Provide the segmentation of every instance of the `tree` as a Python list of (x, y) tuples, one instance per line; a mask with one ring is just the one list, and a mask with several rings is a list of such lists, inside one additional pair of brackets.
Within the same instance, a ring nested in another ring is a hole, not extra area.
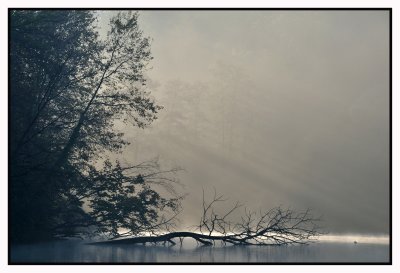
[(11, 21), (10, 32), (10, 111), (11, 119), (10, 128), (12, 137), (10, 141), (11, 181), (11, 216), (12, 224), (11, 235), (14, 240), (28, 240), (35, 231), (35, 238), (40, 238), (46, 236), (46, 227), (50, 226), (53, 216), (54, 201), (49, 190), (53, 185), (48, 181), (49, 167), (55, 160), (66, 138), (69, 128), (76, 118), (79, 104), (82, 99), (80, 88), (80, 81), (73, 78), (79, 77), (83, 80), (90, 77), (90, 73), (83, 68), (81, 62), (90, 63), (90, 57), (95, 50), (95, 46), (89, 46), (83, 39), (97, 39), (92, 27), (93, 19), (91, 14), (82, 12), (40, 11), (27, 11), (19, 10), (10, 12)]
[(301, 212), (297, 212), (291, 209), (285, 209), (281, 207), (276, 207), (266, 211), (251, 211), (245, 208), (240, 221), (234, 222), (230, 218), (239, 208), (243, 207), (240, 203), (236, 202), (229, 210), (223, 213), (218, 213), (215, 207), (216, 204), (227, 200), (222, 195), (218, 195), (214, 189), (214, 194), (212, 200), (208, 202), (205, 200), (203, 191), (202, 215), (198, 226), (196, 232), (169, 232), (153, 236), (140, 236), (131, 238), (95, 243), (96, 244), (123, 244), (168, 243), (175, 245), (174, 239), (179, 239), (181, 244), (184, 238), (191, 238), (203, 245), (209, 246), (219, 242), (223, 244), (240, 245), (282, 245), (305, 244), (315, 241), (322, 232), (318, 224), (322, 219), (314, 217), (309, 209)]
[[(120, 164), (107, 159), (106, 152), (117, 153), (128, 144), (114, 126), (115, 120), (122, 120), (128, 125), (144, 128), (157, 118), (157, 113), (162, 108), (151, 99), (147, 90), (144, 72), (151, 58), (149, 38), (144, 36), (138, 25), (138, 13), (129, 11), (117, 13), (110, 21), (110, 28), (105, 39), (101, 39), (95, 26), (96, 16), (92, 11), (74, 10), (51, 11), (43, 10), (11, 10), (10, 15), (10, 91), (11, 137), (10, 141), (11, 237), (14, 242), (46, 239), (61, 236), (76, 236), (88, 231), (87, 227), (100, 232), (107, 232), (115, 235), (118, 228), (127, 228), (136, 233), (135, 227), (150, 227), (167, 221), (160, 211), (169, 209), (178, 210), (180, 197), (170, 190), (167, 198), (153, 188), (156, 183), (153, 178), (156, 174), (159, 182), (163, 179), (162, 175), (173, 174), (177, 170), (162, 171), (155, 160), (139, 165)], [(174, 180), (164, 177), (163, 187), (169, 189)], [(131, 217), (135, 225), (128, 225), (122, 215)], [(140, 218), (133, 214), (137, 208)], [(134, 177), (128, 170), (136, 170)], [(134, 169), (139, 166), (148, 168)], [(135, 205), (142, 201), (141, 206)]]

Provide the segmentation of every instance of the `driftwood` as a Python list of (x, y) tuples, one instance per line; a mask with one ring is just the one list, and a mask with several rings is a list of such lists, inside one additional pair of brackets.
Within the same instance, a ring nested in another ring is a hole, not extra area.
[(196, 232), (170, 232), (162, 234), (149, 236), (143, 236), (98, 242), (93, 244), (111, 245), (109, 244), (144, 244), (148, 243), (157, 244), (159, 243), (175, 245), (177, 242), (173, 240), (178, 238), (181, 244), (184, 238), (191, 238), (203, 245), (210, 246), (218, 242), (223, 244), (242, 245), (278, 245), (301, 244), (307, 244), (316, 240), (318, 236), (322, 234), (317, 224), (321, 219), (312, 216), (309, 209), (302, 212), (296, 212), (290, 209), (285, 209), (277, 207), (265, 212), (253, 212), (245, 209), (240, 221), (234, 222), (227, 219), (243, 205), (237, 203), (229, 210), (223, 214), (217, 213), (214, 209), (215, 203), (226, 201), (222, 195), (217, 195), (215, 191), (212, 201), (207, 203), (204, 198), (204, 190), (203, 192), (203, 213), (198, 226), (196, 226)]

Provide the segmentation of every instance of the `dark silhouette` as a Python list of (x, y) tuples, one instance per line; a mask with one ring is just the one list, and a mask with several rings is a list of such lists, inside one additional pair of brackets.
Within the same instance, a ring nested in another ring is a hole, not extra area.
[[(129, 143), (123, 137), (123, 133), (115, 130), (114, 123), (118, 119), (129, 125), (144, 128), (154, 120), (161, 107), (149, 97), (143, 72), (151, 59), (149, 38), (144, 36), (137, 23), (138, 14), (130, 11), (120, 12), (110, 20), (110, 29), (105, 37), (100, 37), (95, 23), (96, 17), (95, 12), (82, 10), (10, 10), (10, 149), (10, 206), (11, 226), (10, 233), (12, 242), (40, 241), (62, 237), (81, 236), (87, 233), (106, 233), (116, 237), (120, 228), (128, 229), (132, 234), (170, 224), (179, 210), (180, 198), (172, 189), (175, 179), (171, 176), (177, 169), (163, 171), (155, 160), (136, 165), (122, 164), (113, 161), (107, 157), (107, 152), (118, 153)], [(163, 195), (157, 185), (166, 188)]]

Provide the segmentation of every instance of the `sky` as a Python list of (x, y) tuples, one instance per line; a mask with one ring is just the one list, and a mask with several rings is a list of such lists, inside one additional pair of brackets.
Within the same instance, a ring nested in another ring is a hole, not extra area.
[[(229, 199), (227, 203), (238, 200), (252, 210), (267, 209), (280, 205), (300, 210), (310, 208), (318, 215), (323, 215), (325, 229), (332, 233), (363, 233), (388, 234), (389, 228), (389, 11), (285, 11), (273, 10), (241, 11), (160, 11), (140, 11), (140, 27), (146, 36), (152, 37), (152, 61), (146, 75), (148, 82), (147, 88), (158, 103), (164, 106), (157, 121), (145, 130), (120, 125), (117, 129), (122, 131), (132, 144), (119, 156), (128, 162), (138, 162), (158, 156), (164, 167), (179, 166), (185, 170), (178, 175), (185, 187), (181, 190), (188, 194), (183, 203), (183, 211), (181, 215), (181, 227), (199, 223), (203, 188), (207, 197), (211, 197), (214, 188)], [(104, 29), (111, 11), (102, 11), (99, 23)]]

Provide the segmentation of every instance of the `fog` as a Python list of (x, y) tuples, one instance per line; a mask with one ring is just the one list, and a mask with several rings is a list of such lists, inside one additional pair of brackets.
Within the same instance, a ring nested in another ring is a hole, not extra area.
[[(132, 144), (118, 157), (130, 162), (138, 162), (158, 156), (165, 167), (179, 166), (186, 170), (179, 174), (179, 179), (186, 187), (180, 190), (188, 194), (183, 203), (183, 211), (180, 216), (181, 227), (197, 224), (201, 211), (202, 189), (210, 196), (214, 188), (233, 202), (238, 200), (255, 210), (281, 205), (297, 209), (312, 208), (316, 214), (323, 214), (325, 230), (336, 233), (371, 233), (388, 234), (389, 228), (389, 11), (280, 11), (276, 10), (240, 11), (160, 11), (140, 11), (140, 26), (146, 35), (152, 38), (152, 53), (154, 58), (147, 73), (148, 82), (147, 89), (159, 104), (164, 106), (157, 119), (150, 127), (143, 130), (123, 125), (117, 126)], [(112, 11), (99, 12), (99, 23), (105, 29), (106, 21)]]

